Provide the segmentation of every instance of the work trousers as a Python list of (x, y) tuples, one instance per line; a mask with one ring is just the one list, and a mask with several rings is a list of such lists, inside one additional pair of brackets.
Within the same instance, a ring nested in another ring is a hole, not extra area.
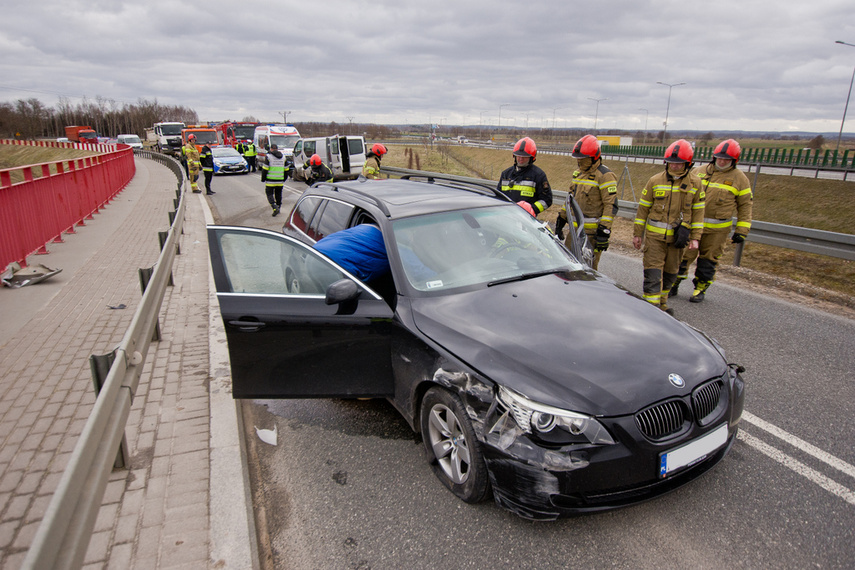
[(653, 239), (649, 239), (649, 235), (644, 241), (643, 254), (644, 279), (643, 284), (643, 298), (652, 304), (659, 305), (663, 295), (667, 298), (667, 294), (677, 278), (678, 272), (683, 255), (684, 249), (679, 249), (664, 241)]
[(206, 192), (211, 192), (211, 183), (213, 178), (213, 174), (214, 174), (212, 170), (204, 170), (204, 175)]
[(282, 199), (282, 195), (283, 185), (267, 185), (265, 188), (268, 201), (271, 206), (281, 207)]
[(695, 250), (686, 249), (683, 254), (682, 260), (679, 271), (679, 276), (682, 280), (688, 277), (688, 268), (697, 259), (697, 265), (695, 271), (695, 277), (700, 281), (713, 282), (718, 262), (723, 254), (726, 243), (730, 234), (729, 230), (721, 232), (704, 232), (699, 241), (699, 248)]

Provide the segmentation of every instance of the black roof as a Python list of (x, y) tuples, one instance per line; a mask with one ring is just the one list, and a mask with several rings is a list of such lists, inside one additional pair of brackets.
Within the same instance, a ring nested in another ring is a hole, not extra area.
[(383, 212), (386, 217), (394, 219), (436, 212), (514, 203), (493, 187), (445, 179), (428, 178), (415, 180), (403, 178), (397, 179), (369, 180), (361, 177), (357, 180), (333, 183), (320, 183), (308, 190), (305, 194), (335, 197), (369, 208), (373, 206)]

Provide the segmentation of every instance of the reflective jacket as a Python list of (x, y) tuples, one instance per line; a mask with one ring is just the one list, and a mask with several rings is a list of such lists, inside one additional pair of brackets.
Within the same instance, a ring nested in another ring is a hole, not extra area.
[(191, 143), (186, 143), (182, 148), (182, 152), (185, 157), (190, 168), (198, 170), (200, 161), (200, 155), (198, 150), (195, 145)]
[(213, 158), (212, 151), (208, 145), (204, 145), (201, 150), (200, 156), (199, 160), (203, 171), (209, 172), (213, 172), (214, 163)]
[(254, 157), (257, 154), (255, 146), (253, 143), (247, 143), (244, 147), (244, 156), (250, 157)]
[(380, 179), (380, 161), (379, 157), (371, 153), (364, 163), (362, 172), (365, 177), (369, 179)]
[[(573, 174), (573, 179), (569, 189), (569, 194), (573, 195), (581, 208), (584, 219), (585, 232), (590, 234), (595, 233), (599, 224), (610, 229), (617, 211), (616, 201), (617, 189), (617, 179), (614, 173), (598, 160), (588, 169), (584, 171), (576, 170)], [(562, 206), (559, 215), (567, 220), (566, 206)]]
[(261, 179), (265, 182), (265, 186), (283, 186), (288, 168), (285, 157), (279, 150), (268, 152), (266, 161), (262, 166)]
[(716, 169), (713, 162), (697, 169), (696, 174), (700, 177), (705, 194), (704, 233), (729, 233), (732, 226), (732, 219), (735, 213), (737, 217), (737, 225), (735, 233), (747, 236), (751, 226), (753, 201), (753, 193), (747, 176), (734, 165), (723, 171)]
[(681, 224), (690, 228), (690, 240), (699, 240), (703, 230), (704, 202), (705, 194), (698, 176), (690, 172), (677, 179), (673, 178), (666, 170), (650, 178), (642, 192), (634, 223), (633, 237), (641, 237), (646, 234), (646, 238), (670, 243), (674, 241), (674, 230)]
[(543, 170), (530, 163), (523, 168), (519, 168), (515, 165), (502, 172), (497, 188), (515, 202), (524, 201), (531, 204), (536, 214), (539, 214), (551, 206), (553, 199), (552, 192), (546, 175)]

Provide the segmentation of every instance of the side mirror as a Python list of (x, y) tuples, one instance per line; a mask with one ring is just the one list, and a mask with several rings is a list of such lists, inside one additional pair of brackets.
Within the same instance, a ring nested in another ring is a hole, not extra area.
[(360, 297), (362, 291), (355, 282), (349, 279), (342, 279), (331, 284), (326, 291), (325, 302), (328, 305), (340, 304), (355, 301)]

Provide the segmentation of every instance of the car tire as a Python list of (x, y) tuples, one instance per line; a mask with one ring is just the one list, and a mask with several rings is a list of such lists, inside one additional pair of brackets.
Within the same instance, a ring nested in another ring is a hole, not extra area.
[(422, 400), (420, 422), (423, 442), (428, 460), (436, 475), (447, 488), (464, 502), (476, 503), (485, 499), (489, 490), (489, 480), (482, 450), (460, 398), (456, 395), (442, 388), (434, 387), (427, 391)]

